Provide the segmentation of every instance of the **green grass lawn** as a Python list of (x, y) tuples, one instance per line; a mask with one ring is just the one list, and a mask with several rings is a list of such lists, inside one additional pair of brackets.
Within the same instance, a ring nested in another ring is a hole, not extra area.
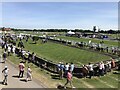
[[(58, 36), (58, 38), (61, 38), (67, 40), (71, 40), (79, 42), (83, 41), (81, 42), (89, 42), (90, 39), (93, 43), (101, 43), (99, 42), (103, 40), (89, 38), (80, 38), (74, 37), (62, 36)], [(114, 41), (106, 40), (104, 40), (104, 44), (108, 45), (109, 46), (113, 45), (114, 46), (118, 46), (118, 42)]]
[[(93, 77), (92, 79), (86, 78), (81, 78), (83, 79), (79, 78), (73, 77), (73, 81), (72, 81), (74, 86), (77, 88), (118, 88), (118, 83), (119, 77), (118, 79), (118, 74), (114, 74), (111, 72), (109, 73), (103, 77)], [(55, 79), (52, 78), (51, 75), (56, 75), (52, 73), (50, 73), (47, 71), (37, 67), (37, 66), (31, 63), (26, 63), (26, 65), (25, 63), (26, 69), (28, 65), (32, 67), (31, 68), (33, 72), (32, 75), (33, 73), (33, 77), (39, 80), (44, 84), (52, 88), (56, 88), (57, 84), (61, 84), (64, 85), (66, 81), (65, 77), (63, 80)], [(18, 65), (21, 60), (20, 58), (19, 60), (19, 57), (11, 55), (12, 56), (8, 57), (8, 60), (11, 60), (9, 61), (16, 65)], [(68, 87), (70, 87), (69, 84)]]
[(98, 53), (92, 52), (86, 50), (82, 50), (77, 48), (74, 48), (66, 46), (63, 45), (50, 42), (48, 42), (44, 44), (42, 44), (40, 40), (36, 43), (38, 44), (31, 44), (32, 42), (30, 39), (29, 42), (25, 43), (27, 42), (24, 42), (25, 48), (25, 50), (29, 50), (31, 52), (35, 52), (37, 55), (38, 56), (54, 62), (57, 63), (61, 61), (65, 62), (63, 63), (68, 62), (68, 63), (72, 62), (78, 65), (84, 64), (88, 64), (90, 62), (97, 62), (103, 60), (107, 60), (111, 58), (108, 56), (102, 55)]

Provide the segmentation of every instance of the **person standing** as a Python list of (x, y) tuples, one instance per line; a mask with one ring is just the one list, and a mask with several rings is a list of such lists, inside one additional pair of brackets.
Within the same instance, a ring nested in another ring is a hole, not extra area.
[(7, 52), (5, 50), (2, 56), (3, 56), (3, 63), (5, 63), (7, 59)]
[(89, 78), (91, 79), (92, 76), (94, 76), (93, 64), (91, 63), (90, 62), (88, 66), (89, 72)]
[(5, 66), (5, 67), (2, 71), (2, 72), (4, 75), (4, 79), (2, 83), (5, 85), (7, 85), (7, 81), (8, 73), (9, 70), (7, 66)]
[(31, 66), (28, 66), (27, 70), (27, 74), (26, 83), (30, 77), (30, 81), (32, 81), (32, 71), (30, 67)]
[(67, 74), (67, 73), (69, 69), (69, 65), (70, 64), (66, 63), (65, 68), (65, 73), (64, 74), (66, 78)]
[(35, 63), (35, 58), (36, 56), (34, 52), (32, 54), (32, 62)]
[(102, 76), (104, 76), (105, 72), (105, 64), (102, 62), (101, 61), (102, 65)]
[(63, 74), (64, 70), (64, 66), (63, 62), (61, 62), (60, 69), (60, 74), (59, 72), (60, 76), (60, 79), (63, 79), (64, 72)]
[(71, 61), (70, 69), (71, 73), (73, 73), (74, 67), (75, 67), (73, 63)]
[(25, 66), (22, 60), (19, 65), (19, 79), (21, 77), (22, 78), (24, 74), (24, 70)]
[(8, 56), (10, 56), (11, 50), (10, 44), (8, 47)]
[(115, 66), (115, 61), (112, 57), (111, 59), (111, 64), (112, 68), (115, 68), (116, 64)]
[(13, 46), (12, 51), (15, 56), (15, 54), (16, 46)]
[(89, 71), (86, 65), (83, 65), (82, 67), (83, 77), (85, 77), (86, 78), (89, 72)]

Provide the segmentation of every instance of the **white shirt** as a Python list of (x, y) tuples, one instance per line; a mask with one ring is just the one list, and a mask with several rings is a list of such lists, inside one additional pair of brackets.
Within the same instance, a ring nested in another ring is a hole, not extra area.
[(99, 65), (99, 66), (100, 71), (101, 70), (103, 69), (102, 64)]
[(65, 65), (65, 70), (69, 70), (69, 65)]
[(73, 63), (70, 67), (70, 71), (73, 71), (74, 69), (74, 65)]
[(102, 64), (100, 64), (99, 68), (100, 70), (105, 69), (104, 64), (103, 62)]
[(27, 53), (23, 50), (22, 53), (24, 55)]
[(10, 46), (9, 48), (8, 46), (8, 52), (12, 51), (11, 50)]
[(102, 69), (105, 69), (104, 63), (102, 63)]
[(13, 46), (13, 52), (15, 52), (15, 48), (17, 47)]
[(27, 74), (31, 75), (31, 71), (32, 72), (30, 68), (27, 69)]
[(89, 67), (89, 71), (93, 71), (93, 64), (91, 64), (87, 67)]
[(4, 76), (7, 76), (8, 74), (9, 69), (5, 69), (7, 70), (4, 70), (3, 74), (4, 72)]

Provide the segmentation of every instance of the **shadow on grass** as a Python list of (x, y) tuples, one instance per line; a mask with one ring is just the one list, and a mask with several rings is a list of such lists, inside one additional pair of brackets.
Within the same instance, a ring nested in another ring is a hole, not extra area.
[(31, 44), (37, 44), (34, 42), (32, 43), (28, 43)]
[(57, 85), (57, 89), (59, 90), (76, 90), (78, 89), (73, 89), (69, 87), (65, 87), (67, 88), (65, 89), (63, 85)]
[(57, 89), (63, 89), (64, 90), (64, 86), (60, 85), (59, 86), (58, 84)]
[(50, 76), (52, 77), (50, 78), (55, 79), (60, 79), (59, 76), (59, 75), (54, 74)]
[(3, 81), (0, 81), (0, 84), (3, 85)]
[(14, 75), (11, 77), (18, 78), (19, 78), (19, 75)]
[(19, 81), (26, 82), (26, 79), (19, 79), (21, 80)]
[(120, 74), (120, 72), (113, 72), (113, 74)]

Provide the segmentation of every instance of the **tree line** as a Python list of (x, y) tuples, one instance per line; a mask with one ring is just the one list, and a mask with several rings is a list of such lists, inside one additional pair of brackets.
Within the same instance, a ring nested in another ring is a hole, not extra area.
[[(67, 32), (71, 30), (65, 29), (32, 29), (34, 30), (30, 29), (16, 29), (12, 28), (11, 30), (16, 31), (27, 31), (40, 32)], [(111, 30), (100, 30), (99, 33), (103, 33), (112, 34), (116, 34), (120, 33), (120, 30), (115, 30), (109, 29)], [(76, 32), (87, 33), (91, 33), (95, 31), (93, 30), (87, 30), (79, 29), (75, 29), (70, 31)]]

